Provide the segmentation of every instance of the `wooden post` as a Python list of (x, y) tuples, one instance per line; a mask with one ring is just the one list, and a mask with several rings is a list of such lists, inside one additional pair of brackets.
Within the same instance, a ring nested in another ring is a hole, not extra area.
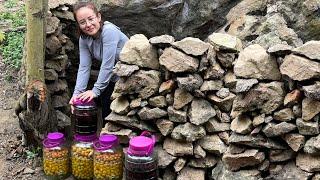
[(26, 75), (26, 91), (19, 101), (16, 108), (16, 114), (18, 115), (20, 127), (24, 132), (24, 136), (26, 145), (30, 145), (39, 146), (44, 137), (48, 132), (55, 131), (57, 127), (57, 119), (55, 111), (51, 104), (50, 94), (47, 93), (45, 82), (44, 72), (45, 60), (46, 20), (47, 8), (48, 4), (47, 0), (26, 0), (26, 15), (27, 19), (26, 42), (25, 51), (26, 49), (26, 58), (24, 59), (24, 63)]
[(26, 78), (27, 84), (34, 80), (39, 80), (44, 82), (44, 69), (45, 47), (45, 38), (46, 40), (45, 31), (45, 18), (47, 10), (45, 3), (45, 0), (26, 0), (26, 7), (27, 29), (26, 33), (27, 43), (26, 45), (27, 47), (26, 71)]

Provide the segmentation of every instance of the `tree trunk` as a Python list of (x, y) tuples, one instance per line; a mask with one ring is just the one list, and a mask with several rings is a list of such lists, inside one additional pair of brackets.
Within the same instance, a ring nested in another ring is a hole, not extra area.
[(44, 72), (45, 46), (46, 35), (45, 28), (45, 22), (48, 3), (47, 0), (26, 0), (26, 9), (27, 25), (26, 38), (24, 66), (26, 73), (26, 91), (20, 99), (16, 108), (16, 114), (18, 115), (20, 127), (24, 132), (25, 143), (28, 145), (33, 145), (37, 146), (40, 145), (43, 138), (48, 132), (56, 130), (57, 126), (57, 120), (55, 112), (51, 104), (50, 94), (48, 94), (45, 83)]

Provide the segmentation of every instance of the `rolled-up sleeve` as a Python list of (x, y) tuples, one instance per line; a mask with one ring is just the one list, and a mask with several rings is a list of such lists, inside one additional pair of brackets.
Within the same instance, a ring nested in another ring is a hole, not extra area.
[(92, 90), (98, 96), (106, 89), (112, 76), (112, 71), (116, 60), (117, 46), (118, 43), (120, 38), (118, 31), (119, 30), (115, 28), (117, 27), (110, 26), (112, 27), (104, 28), (103, 30), (101, 36), (102, 34), (103, 54), (102, 61), (98, 77), (96, 82)]

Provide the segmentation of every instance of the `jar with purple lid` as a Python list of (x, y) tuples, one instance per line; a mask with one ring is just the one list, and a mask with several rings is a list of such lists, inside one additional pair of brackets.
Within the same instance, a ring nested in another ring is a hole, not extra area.
[(93, 152), (94, 150), (93, 145), (96, 140), (97, 142), (97, 138), (96, 134), (87, 135), (83, 135), (77, 134), (74, 137), (74, 141), (72, 145), (71, 150), (72, 175), (77, 179), (93, 179)]
[(99, 137), (99, 141), (95, 142), (94, 145), (94, 176), (96, 180), (104, 180), (108, 179), (117, 180), (122, 180), (123, 170), (123, 152), (121, 147), (120, 147), (118, 138), (114, 135), (113, 135), (104, 134)]
[(150, 180), (157, 179), (158, 177), (158, 165), (157, 159), (158, 161), (157, 155), (154, 151), (155, 140), (155, 136), (150, 133), (146, 131), (144, 131), (140, 136), (134, 137), (130, 139), (129, 143), (129, 147), (125, 153), (125, 172), (126, 180)]
[(48, 133), (47, 137), (43, 140), (43, 167), (45, 175), (47, 179), (63, 179), (69, 176), (69, 151), (67, 146), (66, 146), (64, 134), (58, 132), (54, 132), (52, 133)]
[(76, 134), (89, 135), (97, 132), (98, 120), (97, 112), (97, 108), (95, 103), (94, 100), (88, 101), (83, 101), (79, 99), (75, 99), (73, 102), (74, 108), (75, 106), (73, 114), (74, 116), (74, 124), (75, 132)]

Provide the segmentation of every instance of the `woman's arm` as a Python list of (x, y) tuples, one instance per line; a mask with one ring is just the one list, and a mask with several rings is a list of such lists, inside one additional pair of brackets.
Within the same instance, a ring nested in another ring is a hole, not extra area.
[(104, 27), (104, 28), (101, 35), (102, 35), (103, 51), (102, 63), (101, 64), (99, 74), (96, 82), (92, 90), (95, 94), (97, 96), (99, 96), (107, 87), (112, 76), (112, 72), (116, 59), (117, 47), (120, 37), (118, 30), (119, 31), (115, 26), (111, 25)]
[(86, 90), (90, 75), (90, 71), (92, 62), (91, 56), (87, 45), (85, 41), (85, 40), (80, 37), (79, 41), (79, 45), (80, 61), (79, 67), (77, 75), (76, 85), (74, 91), (73, 96), (75, 96), (81, 93), (86, 91)]

